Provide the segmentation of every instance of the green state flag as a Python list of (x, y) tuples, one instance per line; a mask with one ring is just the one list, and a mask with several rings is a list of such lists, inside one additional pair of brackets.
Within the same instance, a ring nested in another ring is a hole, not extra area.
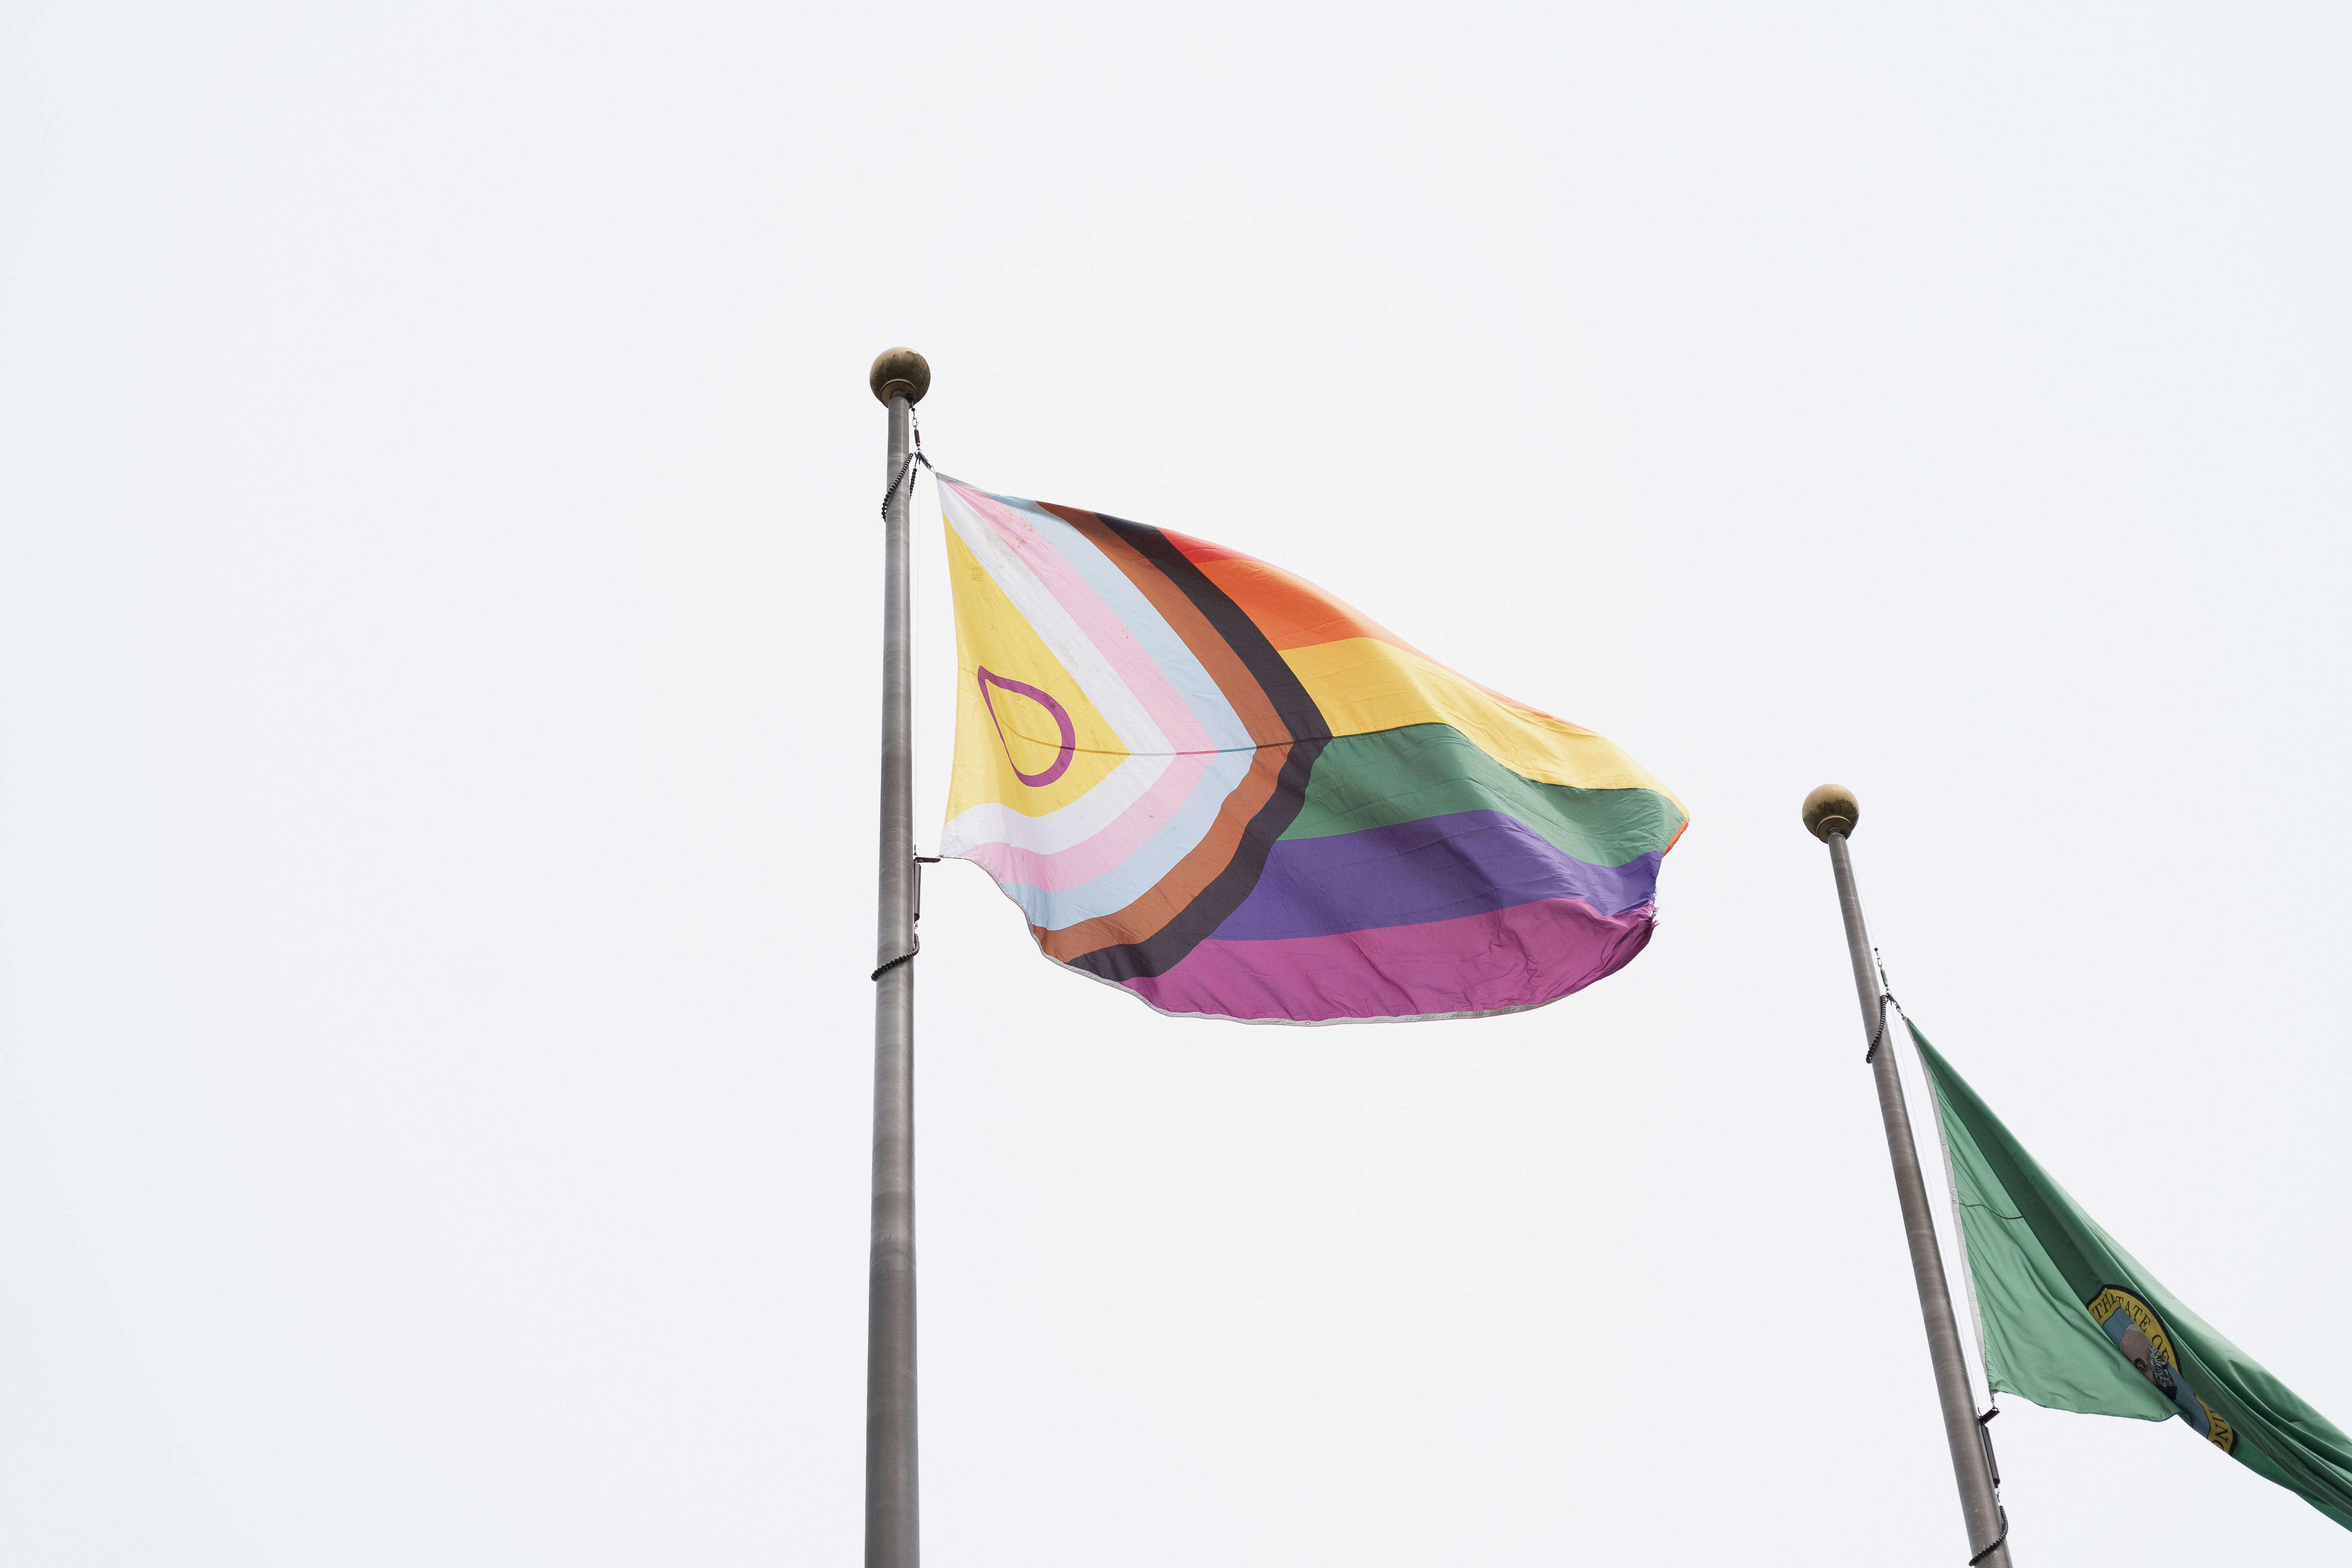
[(2179, 1301), (2078, 1206), (2021, 1145), (1915, 1026), (1909, 1026), (1936, 1091), (1979, 1317), (1984, 1360), (1991, 1386), (2050, 1408), (2153, 1420), (2179, 1415), (2225, 1453), (2302, 1497), (2338, 1523), (2352, 1529), (2352, 1440)]

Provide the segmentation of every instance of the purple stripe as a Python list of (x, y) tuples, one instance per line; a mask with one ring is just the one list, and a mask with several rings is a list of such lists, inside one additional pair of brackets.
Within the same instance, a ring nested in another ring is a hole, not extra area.
[(1550, 900), (1450, 921), (1285, 941), (1205, 941), (1164, 974), (1123, 983), (1161, 1011), (1264, 1022), (1308, 1023), (1423, 1017), (1517, 1010), (1557, 1000), (1620, 969), (1643, 949), (1654, 930), (1651, 909), (1604, 915), (1581, 900)]
[(1580, 900), (1602, 915), (1614, 915), (1652, 902), (1662, 852), (1651, 852), (1618, 868), (1597, 867), (1570, 857), (1511, 816), (1480, 809), (1332, 836), (1277, 841), (1250, 897), (1213, 934), (1223, 942), (1288, 940), (1446, 921), (1556, 898)]

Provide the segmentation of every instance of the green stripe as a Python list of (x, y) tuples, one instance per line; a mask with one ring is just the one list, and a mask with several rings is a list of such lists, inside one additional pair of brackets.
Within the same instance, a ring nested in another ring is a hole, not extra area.
[(1432, 722), (1328, 741), (1312, 772), (1303, 808), (1285, 839), (1327, 837), (1463, 811), (1493, 810), (1507, 813), (1577, 859), (1597, 866), (1616, 867), (1668, 846), (1685, 818), (1672, 801), (1653, 790), (1580, 788), (1532, 782), (1508, 769), (1451, 725)]

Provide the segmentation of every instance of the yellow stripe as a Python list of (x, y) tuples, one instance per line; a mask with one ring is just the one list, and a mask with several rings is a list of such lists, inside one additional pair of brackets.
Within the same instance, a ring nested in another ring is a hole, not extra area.
[[(1118, 735), (950, 526), (946, 540), (957, 629), (959, 661), (956, 733), (947, 815), (950, 820), (975, 805), (997, 802), (1030, 817), (1045, 815), (1078, 800), (1129, 756)], [(981, 694), (975, 670), (984, 664), (994, 674), (1040, 687), (1060, 700), (1073, 720), (1077, 751), (1068, 770), (1050, 785), (1037, 789), (1021, 782), (1013, 761), (1033, 775), (1045, 772), (1059, 754), (1059, 729), (1042, 708), (1017, 694), (996, 692), (994, 719)]]
[(1285, 650), (1282, 655), (1313, 698), (1335, 736), (1370, 733), (1412, 724), (1437, 722), (1452, 725), (1512, 771), (1537, 782), (1586, 788), (1642, 788), (1675, 797), (1612, 742), (1576, 725), (1500, 701), (1466, 679), (1403, 647), (1368, 638), (1349, 638)]

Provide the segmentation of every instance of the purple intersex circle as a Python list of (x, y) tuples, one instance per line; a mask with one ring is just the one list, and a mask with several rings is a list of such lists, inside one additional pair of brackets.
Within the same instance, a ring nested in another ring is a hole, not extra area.
[[(1066, 709), (1049, 694), (1035, 686), (1019, 680), (1000, 677), (982, 667), (977, 671), (980, 689), (1017, 778), (1026, 785), (1042, 788), (1052, 784), (1066, 772), (1074, 759), (1076, 736), (1074, 722)], [(1034, 774), (1023, 772), (1012, 759), (1000, 716), (996, 714), (989, 689), (991, 685), (1029, 699), (1048, 710), (1058, 726), (1060, 737), (1058, 756), (1044, 771)]]

